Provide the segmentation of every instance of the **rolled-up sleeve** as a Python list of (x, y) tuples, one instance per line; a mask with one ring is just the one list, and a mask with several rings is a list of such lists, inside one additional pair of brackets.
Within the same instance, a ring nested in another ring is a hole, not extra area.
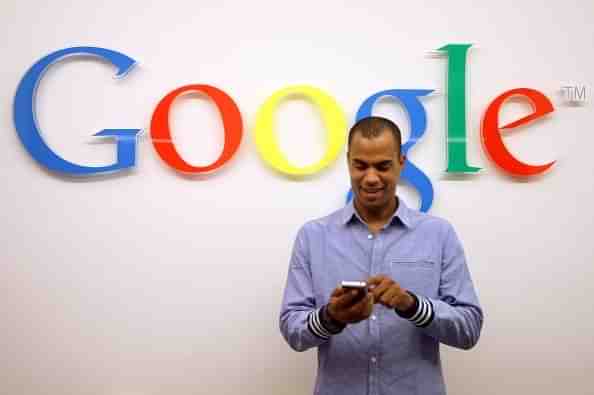
[(448, 224), (445, 233), (442, 254), (442, 268), (439, 289), (439, 297), (435, 299), (429, 299), (432, 310), (431, 322), (421, 330), (442, 343), (461, 349), (471, 349), (478, 341), (483, 324), (483, 311), (480, 305), (466, 260), (462, 246), (452, 226)]
[(280, 314), (280, 331), (287, 342), (295, 351), (303, 351), (327, 342), (331, 334), (320, 324), (320, 309), (317, 308), (313, 289), (313, 285), (307, 241), (306, 230), (304, 226), (299, 232), (293, 247)]

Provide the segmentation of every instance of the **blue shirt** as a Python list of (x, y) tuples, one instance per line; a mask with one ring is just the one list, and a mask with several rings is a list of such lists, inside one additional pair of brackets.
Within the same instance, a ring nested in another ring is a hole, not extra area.
[[(469, 349), (477, 343), (482, 326), (483, 315), (460, 242), (451, 225), (445, 220), (410, 209), (399, 199), (398, 207), (391, 219), (376, 235), (372, 234), (351, 203), (328, 216), (308, 222), (299, 230), (293, 249), (280, 315), (280, 330), (289, 345), (296, 351), (304, 351), (313, 347), (318, 347), (318, 366), (314, 394), (423, 395), (446, 394), (439, 353), (439, 344), (443, 343), (457, 348)], [(320, 309), (328, 303), (331, 293), (343, 280), (362, 281), (377, 274), (386, 274), (418, 298), (418, 310), (409, 320), (380, 304), (374, 305), (373, 313), (367, 320), (349, 325), (340, 332), (335, 333), (324, 325)]]

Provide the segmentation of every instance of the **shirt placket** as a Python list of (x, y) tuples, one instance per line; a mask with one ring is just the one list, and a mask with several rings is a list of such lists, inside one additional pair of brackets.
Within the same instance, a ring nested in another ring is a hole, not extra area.
[[(369, 359), (369, 395), (374, 395), (379, 394), (378, 382), (379, 371), (380, 339), (379, 316), (375, 311), (375, 306), (369, 321), (370, 338), (372, 338)], [(381, 258), (382, 242), (381, 232), (374, 236), (371, 232), (368, 232), (367, 236), (370, 247), (370, 276), (374, 276), (380, 274), (382, 268), (381, 263)]]

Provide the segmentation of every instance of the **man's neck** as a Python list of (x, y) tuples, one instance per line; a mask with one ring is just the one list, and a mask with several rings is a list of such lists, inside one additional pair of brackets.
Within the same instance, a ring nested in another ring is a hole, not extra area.
[(397, 196), (390, 203), (388, 206), (382, 207), (377, 210), (370, 210), (362, 207), (355, 197), (354, 203), (354, 207), (357, 212), (365, 222), (368, 225), (369, 229), (376, 233), (387, 223), (390, 221), (393, 215), (396, 211), (399, 204)]

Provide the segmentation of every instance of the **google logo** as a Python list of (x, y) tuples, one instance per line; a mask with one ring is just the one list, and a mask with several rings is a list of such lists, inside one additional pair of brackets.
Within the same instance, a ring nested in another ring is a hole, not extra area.
[[(332, 96), (316, 87), (304, 85), (284, 87), (272, 94), (261, 106), (257, 112), (254, 129), (254, 138), (257, 150), (264, 161), (274, 169), (284, 174), (298, 177), (317, 173), (336, 160), (346, 140), (347, 120), (340, 106)], [(193, 84), (176, 88), (164, 96), (153, 111), (150, 129), (151, 141), (157, 153), (166, 164), (177, 171), (190, 174), (200, 174), (214, 172), (230, 160), (239, 148), (243, 134), (243, 121), (241, 112), (231, 96), (219, 88), (203, 84)], [(141, 129), (114, 128), (101, 130), (93, 136), (115, 139), (117, 156), (115, 163), (104, 166), (83, 166), (64, 159), (46, 145), (36, 118), (36, 89), (50, 66), (69, 56), (90, 56), (116, 66), (116, 78), (124, 78), (137, 62), (124, 54), (110, 49), (95, 47), (72, 47), (55, 51), (37, 61), (25, 74), (19, 84), (15, 95), (13, 112), (15, 127), (20, 140), (30, 155), (41, 165), (51, 171), (73, 176), (88, 176), (121, 171), (135, 166), (137, 142)], [(504, 172), (515, 177), (532, 177), (547, 171), (555, 162), (537, 165), (524, 163), (509, 152), (500, 136), (503, 131), (524, 125), (555, 111), (551, 102), (542, 92), (528, 88), (516, 88), (504, 92), (491, 101), (484, 112), (481, 128), (482, 145), (489, 158)], [(171, 137), (169, 113), (177, 98), (187, 93), (199, 93), (208, 97), (218, 108), (224, 127), (224, 148), (215, 162), (205, 166), (194, 166), (186, 162), (177, 151)], [(304, 97), (313, 103), (320, 111), (326, 132), (327, 144), (323, 157), (313, 164), (299, 167), (289, 162), (279, 147), (275, 132), (274, 115), (279, 103), (295, 96)], [(468, 164), (466, 141), (466, 75), (467, 55), (471, 44), (448, 44), (436, 50), (448, 57), (447, 102), (447, 173), (475, 173), (481, 169)], [(377, 101), (386, 96), (396, 99), (408, 114), (411, 137), (402, 145), (402, 152), (409, 158), (409, 152), (425, 133), (427, 124), (426, 111), (421, 99), (434, 91), (429, 89), (388, 89), (373, 94), (363, 101), (356, 114), (357, 119), (370, 116)], [(421, 211), (429, 211), (433, 200), (433, 188), (430, 179), (408, 159), (400, 178), (417, 190), (421, 198)], [(502, 107), (510, 97), (518, 97), (531, 105), (532, 113), (506, 125), (499, 125), (499, 114)]]

